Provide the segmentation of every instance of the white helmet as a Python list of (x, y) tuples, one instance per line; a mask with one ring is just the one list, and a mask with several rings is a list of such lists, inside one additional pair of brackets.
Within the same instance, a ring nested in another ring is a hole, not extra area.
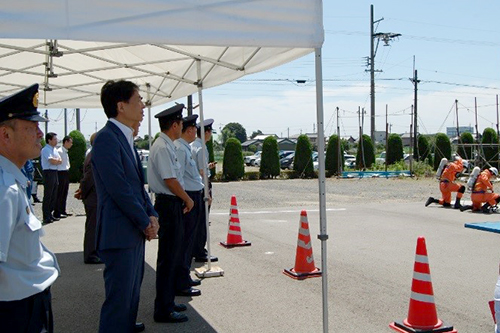
[(494, 176), (498, 176), (498, 169), (494, 167), (490, 167), (489, 170)]
[(469, 167), (469, 162), (466, 160), (464, 160), (462, 161), (464, 169), (468, 169)]

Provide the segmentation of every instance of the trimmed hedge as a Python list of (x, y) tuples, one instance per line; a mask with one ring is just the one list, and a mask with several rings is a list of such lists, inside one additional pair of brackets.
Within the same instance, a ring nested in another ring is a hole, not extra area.
[[(339, 151), (339, 137), (336, 135), (331, 135), (328, 142), (325, 159), (325, 167), (327, 176), (331, 176), (337, 174), (339, 174), (344, 164), (344, 146), (342, 142), (340, 144), (340, 154)], [(340, 155), (340, 161), (338, 160)], [(340, 170), (338, 169), (340, 164)]]
[[(473, 158), (473, 154), (472, 153), (473, 151), (472, 146), (463, 147), (465, 146), (459, 146), (457, 151), (458, 155), (462, 157), (463, 158), (468, 160)], [(465, 132), (460, 135), (460, 139), (459, 143), (464, 144), (470, 144), (474, 143), (474, 140), (472, 134), (468, 132)]]
[(363, 134), (362, 137), (362, 141), (359, 142), (356, 157), (356, 165), (359, 170), (370, 168), (374, 164), (375, 160), (374, 147), (370, 136)]
[(434, 170), (437, 170), (441, 161), (443, 157), (448, 159), (449, 161), (451, 158), (451, 143), (447, 135), (443, 133), (438, 133), (435, 138), (435, 149), (434, 166)]
[(402, 160), (404, 158), (403, 145), (400, 135), (394, 133), (389, 135), (388, 140), (388, 145), (386, 155), (386, 165), (390, 165)]
[(492, 128), (486, 128), (483, 132), (481, 143), (482, 143), (482, 148), (486, 162), (490, 165), (498, 168), (498, 145), (487, 145), (490, 144), (498, 144), (498, 139), (496, 131)]
[(241, 144), (239, 140), (235, 138), (229, 138), (226, 143), (223, 159), (223, 171), (222, 169), (224, 179), (229, 181), (234, 180), (238, 180), (244, 176), (244, 160), (243, 158)]
[(419, 135), (417, 140), (418, 148), (418, 152), (419, 160), (421, 161), (425, 161), (430, 155), (430, 146), (427, 137), (423, 136), (424, 135)]
[(70, 183), (78, 183), (81, 179), (83, 175), (83, 165), (85, 158), (85, 153), (87, 149), (86, 141), (82, 133), (78, 130), (74, 130), (68, 134), (72, 138), (73, 142), (72, 147), (68, 151), (68, 156), (70, 161), (69, 178)]
[(268, 136), (263, 143), (260, 166), (259, 170), (262, 178), (273, 178), (280, 175), (280, 165), (278, 147), (277, 139), (273, 136)]
[(293, 166), (293, 170), (300, 174), (301, 178), (314, 178), (314, 171), (312, 157), (312, 146), (309, 139), (306, 135), (300, 135), (297, 139), (297, 143), (294, 158)]

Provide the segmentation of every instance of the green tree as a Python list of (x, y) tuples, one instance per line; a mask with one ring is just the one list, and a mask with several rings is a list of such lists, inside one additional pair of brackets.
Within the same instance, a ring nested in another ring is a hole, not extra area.
[(358, 169), (362, 169), (369, 168), (374, 164), (375, 160), (374, 148), (370, 136), (363, 134), (361, 144), (358, 144), (358, 148), (356, 156), (356, 165)]
[(267, 178), (273, 178), (280, 175), (280, 167), (278, 147), (277, 139), (273, 136), (268, 136), (264, 141), (262, 150), (260, 168), (260, 173), (262, 177)]
[(441, 161), (443, 157), (448, 159), (449, 161), (451, 158), (451, 143), (447, 135), (443, 133), (437, 133), (436, 137), (435, 138), (435, 149), (434, 166), (434, 170), (437, 170)]
[(307, 178), (314, 177), (314, 171), (312, 157), (312, 146), (310, 140), (305, 134), (298, 136), (294, 158), (293, 166), (293, 170), (299, 174), (301, 178)]
[[(459, 142), (460, 144), (457, 151), (458, 155), (467, 160), (472, 159), (472, 147), (473, 146), (469, 145), (474, 143), (474, 140), (472, 134), (468, 132), (462, 132), (460, 136), (460, 140)], [(464, 144), (468, 146), (461, 145)]]
[(241, 124), (234, 122), (226, 124), (221, 132), (222, 141), (224, 145), (225, 145), (228, 139), (233, 137), (238, 139), (241, 143), (245, 142), (247, 140), (247, 136), (246, 131)]
[(427, 137), (423, 136), (424, 135), (419, 135), (417, 140), (418, 148), (418, 152), (419, 158), (421, 161), (425, 161), (430, 155), (430, 146)]
[(250, 137), (252, 139), (256, 137), (258, 135), (264, 134), (261, 132), (263, 131), (258, 130), (257, 131), (253, 131)]
[(68, 151), (68, 155), (70, 162), (69, 177), (70, 183), (76, 183), (80, 181), (82, 177), (83, 173), (83, 164), (85, 157), (85, 153), (87, 149), (86, 141), (82, 133), (77, 130), (75, 130), (69, 133), (69, 135), (72, 139), (73, 143), (72, 147)]
[(394, 133), (389, 135), (388, 140), (388, 145), (386, 155), (386, 161), (387, 165), (390, 165), (402, 160), (404, 158), (403, 145), (400, 135)]
[(339, 166), (342, 167), (344, 163), (344, 151), (342, 141), (340, 144), (340, 153), (339, 150), (339, 138), (337, 135), (333, 135), (329, 138), (328, 142), (325, 159), (325, 167), (328, 177), (335, 174), (339, 174), (340, 171)]
[(482, 148), (486, 162), (492, 166), (498, 168), (498, 161), (499, 157), (498, 152), (498, 139), (496, 131), (492, 128), (486, 128), (483, 132), (481, 143), (482, 144)]
[(244, 163), (242, 151), (241, 144), (239, 140), (235, 138), (229, 138), (226, 143), (224, 152), (223, 161), (223, 177), (227, 180), (238, 180), (243, 177), (244, 173)]

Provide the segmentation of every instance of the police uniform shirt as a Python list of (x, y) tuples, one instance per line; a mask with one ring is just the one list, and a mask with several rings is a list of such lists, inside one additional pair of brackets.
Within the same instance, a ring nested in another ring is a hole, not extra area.
[[(196, 138), (191, 144), (190, 143), (193, 156), (197, 164), (198, 170), (204, 170), (207, 176), (209, 175), (208, 160), (209, 159), (208, 150), (204, 144), (202, 142), (201, 138)], [(202, 149), (206, 150), (205, 151), (205, 155), (206, 161), (205, 165), (203, 165), (203, 158)]]
[(202, 190), (204, 186), (202, 180), (197, 164), (193, 157), (190, 145), (182, 137), (174, 142), (177, 148), (177, 153), (178, 159), (180, 163), (183, 168), (183, 178), (185, 186), (185, 191), (198, 191)]
[(163, 194), (174, 195), (167, 186), (164, 179), (170, 179), (175, 178), (178, 180), (182, 187), (184, 187), (183, 180), (179, 175), (181, 170), (181, 166), (177, 159), (176, 148), (173, 142), (165, 133), (161, 132), (151, 148), (149, 155), (147, 173), (149, 186), (152, 191), (157, 194)]
[(44, 235), (41, 222), (36, 218), (26, 193), (26, 179), (19, 168), (6, 158), (0, 156), (0, 207), (1, 214), (0, 221), (0, 301), (7, 301), (20, 300), (43, 291), (54, 283), (59, 275), (59, 267), (55, 255), (51, 252), (41, 243), (40, 237)]
[(61, 158), (56, 148), (51, 146), (52, 145), (47, 144), (41, 151), (41, 165), (43, 170), (58, 170), (58, 166), (54, 165), (49, 162), (49, 159), (57, 159)]
[(70, 163), (68, 154), (68, 150), (63, 146), (57, 149), (57, 151), (62, 159), (62, 163), (61, 164), (57, 166), (57, 170), (60, 171), (68, 171), (70, 168)]

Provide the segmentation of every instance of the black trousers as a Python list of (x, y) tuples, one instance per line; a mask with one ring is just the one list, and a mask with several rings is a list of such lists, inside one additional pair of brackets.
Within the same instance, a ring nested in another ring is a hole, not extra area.
[(96, 222), (97, 206), (95, 205), (85, 204), (84, 201), (84, 206), (86, 214), (85, 228), (84, 241), (84, 263), (99, 258), (96, 248)]
[(0, 331), (12, 333), (21, 333), (31, 332), (35, 333), (44, 332), (53, 333), (53, 316), (52, 312), (50, 287), (44, 291), (20, 300), (12, 301), (0, 301)]
[(154, 314), (157, 316), (164, 316), (174, 311), (174, 301), (176, 288), (181, 285), (181, 276), (177, 272), (182, 255), (182, 244), (184, 240), (183, 216), (182, 215), (183, 204), (181, 199), (175, 196), (158, 194), (157, 196), (154, 207), (159, 216), (159, 234), (156, 279), (156, 293)]
[(43, 220), (45, 221), (51, 217), (56, 205), (58, 184), (58, 170), (43, 170), (44, 184), (44, 194), (42, 206), (43, 216)]
[[(206, 217), (204, 197), (203, 191), (202, 193), (202, 208), (199, 217), (200, 221), (198, 224), (197, 230), (195, 232), (195, 238), (192, 253), (193, 257), (198, 258), (207, 258), (207, 251), (205, 247), (207, 240), (207, 232), (206, 219), (208, 216)], [(210, 197), (212, 194), (212, 184), (209, 180), (209, 191)], [(210, 212), (210, 205), (209, 210)]]
[(201, 221), (200, 212), (205, 209), (203, 202), (203, 191), (185, 191), (194, 202), (193, 210), (183, 215), (184, 236), (184, 240), (181, 246), (181, 255), (182, 257), (180, 261), (178, 270), (180, 277), (180, 285), (175, 286), (178, 290), (182, 290), (190, 288), (192, 280), (190, 276), (190, 272), (193, 253), (193, 248), (197, 229)]
[(66, 207), (67, 199), (69, 188), (69, 171), (58, 171), (58, 183), (57, 196), (54, 212), (54, 214), (57, 218), (61, 214), (66, 214)]

